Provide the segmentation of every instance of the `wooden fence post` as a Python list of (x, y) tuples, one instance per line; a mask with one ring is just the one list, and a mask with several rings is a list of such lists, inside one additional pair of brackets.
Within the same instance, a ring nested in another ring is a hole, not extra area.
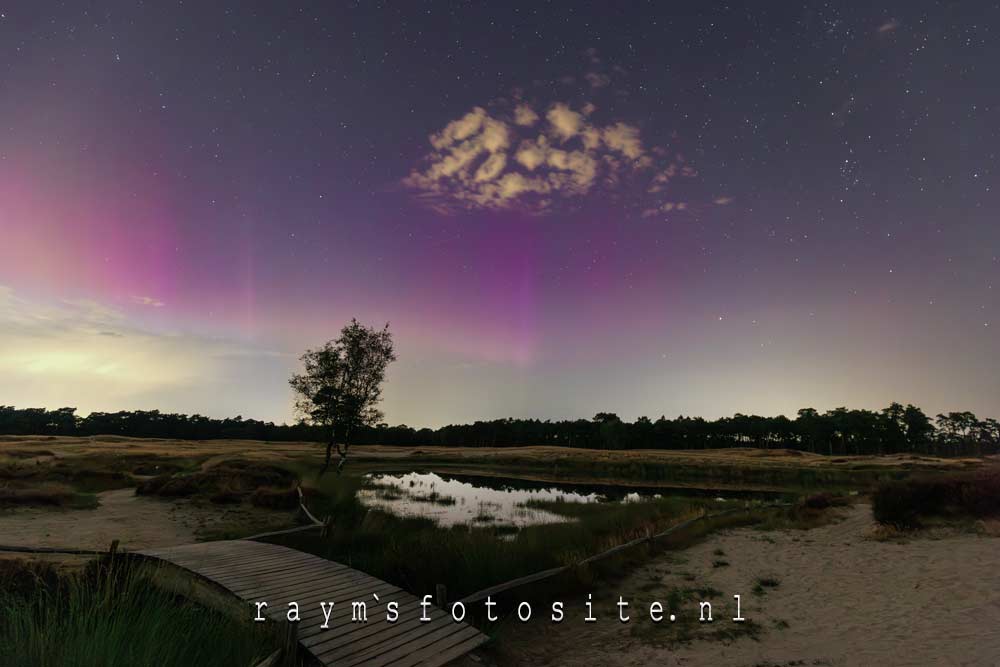
[(447, 592), (445, 584), (436, 584), (436, 603), (440, 608), (445, 609), (447, 602)]
[(286, 622), (282, 648), (282, 664), (286, 667), (295, 667), (297, 664), (298, 650), (298, 622)]

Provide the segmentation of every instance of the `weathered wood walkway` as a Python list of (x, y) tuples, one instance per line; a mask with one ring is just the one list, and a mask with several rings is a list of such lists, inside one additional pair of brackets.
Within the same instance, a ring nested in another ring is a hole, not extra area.
[[(140, 551), (141, 555), (177, 565), (221, 586), (248, 603), (248, 614), (255, 615), (258, 601), (269, 602), (264, 615), (284, 622), (290, 601), (299, 603), (301, 619), (297, 629), (299, 644), (325, 665), (347, 666), (412, 665), (442, 665), (463, 655), (485, 642), (488, 638), (472, 626), (454, 621), (450, 614), (432, 605), (426, 609), (431, 621), (421, 622), (421, 602), (414, 596), (392, 585), (341, 564), (277, 545), (246, 540), (212, 542)], [(352, 605), (354, 601), (367, 603), (368, 622), (352, 622)], [(324, 620), (320, 602), (335, 602), (328, 629), (321, 629)], [(399, 604), (399, 621), (391, 623), (386, 620), (387, 604), (393, 601)]]

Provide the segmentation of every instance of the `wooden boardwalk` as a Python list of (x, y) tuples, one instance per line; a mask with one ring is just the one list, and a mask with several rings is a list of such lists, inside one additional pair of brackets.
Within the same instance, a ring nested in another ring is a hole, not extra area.
[[(431, 621), (421, 622), (421, 602), (414, 596), (392, 585), (341, 564), (277, 545), (246, 540), (212, 542), (140, 551), (141, 555), (172, 563), (221, 586), (248, 603), (248, 614), (255, 615), (258, 601), (269, 602), (264, 615), (284, 622), (290, 601), (299, 603), (301, 621), (297, 629), (299, 643), (323, 665), (349, 666), (412, 665), (442, 665), (463, 655), (485, 642), (488, 638), (472, 626), (454, 621), (449, 613), (431, 605), (426, 611)], [(352, 622), (352, 605), (354, 601), (367, 603), (368, 622)], [(327, 630), (321, 629), (324, 619), (320, 602), (335, 602)], [(398, 602), (399, 618), (394, 624), (386, 621), (387, 603)]]

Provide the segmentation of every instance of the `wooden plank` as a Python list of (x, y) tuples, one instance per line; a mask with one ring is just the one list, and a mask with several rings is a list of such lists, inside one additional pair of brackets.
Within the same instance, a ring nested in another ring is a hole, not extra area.
[(375, 604), (370, 599), (367, 611), (369, 622), (354, 622), (353, 617), (353, 605), (349, 602), (340, 602), (336, 604), (330, 618), (329, 627), (325, 629), (321, 628), (325, 620), (318, 603), (315, 607), (315, 611), (305, 621), (309, 624), (301, 630), (303, 634), (300, 640), (304, 646), (310, 647), (329, 642), (343, 636), (353, 634), (369, 627), (387, 623), (385, 619), (387, 607), (384, 600)]
[(239, 579), (233, 579), (218, 575), (208, 578), (230, 590), (235, 594), (240, 595), (244, 592), (273, 589), (276, 585), (280, 588), (282, 582), (295, 581), (301, 575), (320, 576), (312, 569), (305, 569), (292, 572), (275, 571), (260, 573), (249, 576), (243, 576)]
[(285, 591), (303, 589), (307, 590), (330, 582), (335, 578), (329, 577), (324, 577), (322, 572), (318, 572), (314, 569), (307, 569), (289, 573), (279, 572), (269, 573), (250, 579), (245, 579), (240, 583), (233, 583), (222, 577), (218, 577), (217, 581), (240, 597), (252, 597), (257, 600), (270, 598)]
[[(369, 611), (379, 609), (400, 591), (388, 583), (381, 582), (375, 586), (368, 584), (342, 589), (338, 592), (331, 594), (322, 589), (296, 596), (292, 599), (275, 601), (273, 607), (287, 607), (288, 602), (299, 602), (300, 614), (304, 622), (321, 618), (323, 614), (320, 602), (334, 602), (334, 606), (331, 616), (331, 621), (345, 615), (351, 606), (351, 601), (363, 601), (367, 603)], [(318, 621), (317, 628), (307, 627), (302, 630), (302, 637), (308, 637), (318, 632)], [(380, 595), (380, 602), (375, 602), (371, 597), (372, 592)]]
[[(280, 558), (293, 559), (300, 556), (309, 555), (302, 552), (290, 551), (255, 550), (249, 551), (234, 553), (226, 553), (210, 554), (210, 557), (205, 559), (206, 565), (219, 566), (234, 562), (252, 561), (265, 562)], [(180, 554), (176, 557), (184, 558), (188, 554)]]
[[(400, 590), (387, 583), (379, 587), (362, 589), (353, 593), (343, 601), (337, 600), (332, 613), (330, 627), (326, 630), (320, 630), (320, 623), (313, 624), (309, 627), (303, 628), (300, 640), (306, 647), (323, 641), (322, 633), (330, 633), (326, 636), (334, 636), (348, 632), (341, 627), (349, 625), (353, 601), (365, 601), (368, 605), (368, 614), (370, 618), (376, 612), (381, 618), (388, 604)], [(309, 602), (308, 617), (317, 619), (322, 618), (322, 611), (319, 604), (320, 600), (330, 601), (328, 597), (324, 595)], [(373, 592), (380, 596), (380, 602), (375, 602), (371, 596)]]
[[(249, 555), (242, 560), (204, 566), (198, 570), (211, 574), (218, 573), (237, 572), (245, 570), (254, 571), (264, 571), (282, 567), (289, 568), (305, 565), (312, 565), (325, 564), (323, 560), (311, 557), (307, 554), (302, 555), (307, 557), (295, 556), (275, 556), (268, 558), (259, 558)], [(328, 569), (349, 569), (343, 566), (329, 562)]]
[(276, 603), (280, 602), (303, 601), (295, 598), (312, 593), (330, 594), (348, 587), (355, 587), (361, 585), (370, 585), (367, 580), (354, 576), (346, 576), (334, 578), (321, 576), (323, 574), (310, 570), (291, 574), (286, 577), (269, 584), (247, 585), (239, 587), (226, 586), (240, 597), (248, 599), (272, 601)]
[(490, 638), (485, 635), (481, 634), (478, 636), (467, 640), (450, 648), (443, 650), (433, 657), (426, 659), (421, 662), (417, 663), (423, 667), (440, 667), (464, 655), (486, 643)]
[(450, 617), (442, 615), (427, 622), (421, 622), (418, 617), (394, 624), (386, 623), (377, 632), (361, 637), (346, 637), (335, 646), (323, 644), (309, 648), (319, 660), (331, 664), (339, 664), (376, 651), (388, 651), (408, 642), (415, 636), (415, 631), (426, 633), (436, 630), (449, 624), (456, 625)]
[(435, 644), (450, 637), (454, 639), (448, 646), (472, 637), (478, 634), (478, 630), (468, 625), (453, 623), (422, 635), (410, 637), (406, 643), (389, 651), (382, 651), (378, 647), (370, 653), (359, 654), (341, 663), (344, 667), (362, 664), (371, 667), (380, 667), (384, 665), (394, 664), (408, 656), (415, 656), (417, 662), (421, 659), (432, 657), (436, 651)]
[(313, 583), (317, 587), (325, 585), (331, 588), (339, 588), (344, 585), (370, 582), (374, 583), (379, 581), (360, 573), (348, 570), (331, 572), (327, 570), (316, 568), (306, 568), (287, 572), (273, 572), (254, 577), (246, 577), (233, 581), (219, 577), (220, 581), (226, 581), (238, 594), (249, 593), (261, 594), (285, 591), (291, 592), (299, 590), (303, 584)]
[(252, 556), (246, 556), (241, 560), (236, 560), (221, 564), (204, 565), (199, 563), (194, 563), (181, 559), (171, 561), (208, 576), (214, 576), (218, 574), (267, 571), (284, 568), (288, 569), (302, 565), (313, 564), (311, 559), (294, 557), (288, 558), (276, 557), (271, 560), (264, 561), (256, 559)]
[(221, 571), (227, 568), (236, 567), (245, 565), (304, 561), (308, 560), (308, 554), (292, 552), (288, 554), (256, 553), (252, 552), (240, 554), (194, 554), (188, 553), (163, 555), (158, 558), (179, 564), (191, 569), (202, 571)]
[[(354, 627), (348, 631), (336, 636), (325, 638), (319, 643), (310, 647), (311, 651), (317, 656), (328, 662), (333, 662), (362, 651), (411, 630), (414, 625), (419, 622), (418, 617), (415, 621), (412, 615), (420, 613), (416, 607), (405, 611), (401, 609), (400, 616), (401, 620), (395, 623), (390, 623), (384, 620), (376, 623)], [(432, 616), (428, 623), (439, 623), (448, 619)]]
[(311, 555), (299, 551), (291, 550), (265, 550), (255, 549), (236, 552), (224, 552), (203, 554), (193, 553), (172, 554), (169, 559), (191, 561), (198, 558), (200, 564), (205, 567), (217, 567), (236, 562), (254, 561), (259, 562), (268, 562), (282, 558), (292, 560)]
[(300, 606), (313, 605), (318, 609), (320, 601), (340, 604), (349, 599), (356, 599), (360, 595), (369, 596), (372, 592), (382, 596), (384, 591), (391, 595), (400, 592), (399, 589), (385, 582), (360, 579), (361, 580), (345, 581), (329, 587), (320, 580), (304, 587), (297, 587), (292, 590), (275, 593), (273, 599), (276, 604), (286, 604), (293, 601), (298, 602)]
[(251, 566), (234, 570), (209, 571), (197, 570), (200, 574), (214, 578), (223, 579), (235, 585), (239, 585), (247, 581), (258, 580), (265, 575), (286, 573), (286, 575), (305, 570), (313, 571), (328, 576), (333, 576), (337, 574), (351, 572), (346, 568), (327, 568), (313, 561), (305, 561), (286, 565), (277, 564), (263, 565), (255, 569)]
[[(418, 665), (424, 665), (430, 662), (437, 664), (443, 664), (488, 641), (487, 637), (470, 626), (466, 626), (463, 631), (450, 636), (420, 650), (414, 651), (393, 663), (393, 667), (399, 666), (412, 667)], [(461, 652), (453, 657), (441, 658), (442, 653), (452, 650), (461, 645), (465, 645)]]

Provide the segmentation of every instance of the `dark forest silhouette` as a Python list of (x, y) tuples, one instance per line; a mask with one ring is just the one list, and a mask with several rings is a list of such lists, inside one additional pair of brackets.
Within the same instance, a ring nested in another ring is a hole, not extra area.
[[(591, 420), (500, 419), (431, 429), (384, 425), (359, 427), (352, 437), (352, 443), (409, 446), (496, 446), (547, 445), (602, 449), (701, 449), (738, 447), (787, 448), (829, 455), (919, 453), (946, 456), (994, 454), (1000, 452), (1000, 422), (994, 419), (980, 419), (970, 412), (950, 412), (931, 419), (916, 406), (894, 403), (881, 411), (837, 409), (822, 413), (810, 408), (799, 410), (796, 418), (737, 415), (712, 421), (688, 417), (649, 419), (642, 416), (634, 422), (621, 421), (615, 413), (599, 413)], [(203, 416), (144, 411), (94, 412), (82, 418), (73, 408), (48, 409), (0, 406), (0, 434), (84, 436), (103, 435), (191, 439), (246, 439), (326, 442), (330, 434), (322, 427), (301, 423), (288, 425), (241, 418), (214, 419)]]

